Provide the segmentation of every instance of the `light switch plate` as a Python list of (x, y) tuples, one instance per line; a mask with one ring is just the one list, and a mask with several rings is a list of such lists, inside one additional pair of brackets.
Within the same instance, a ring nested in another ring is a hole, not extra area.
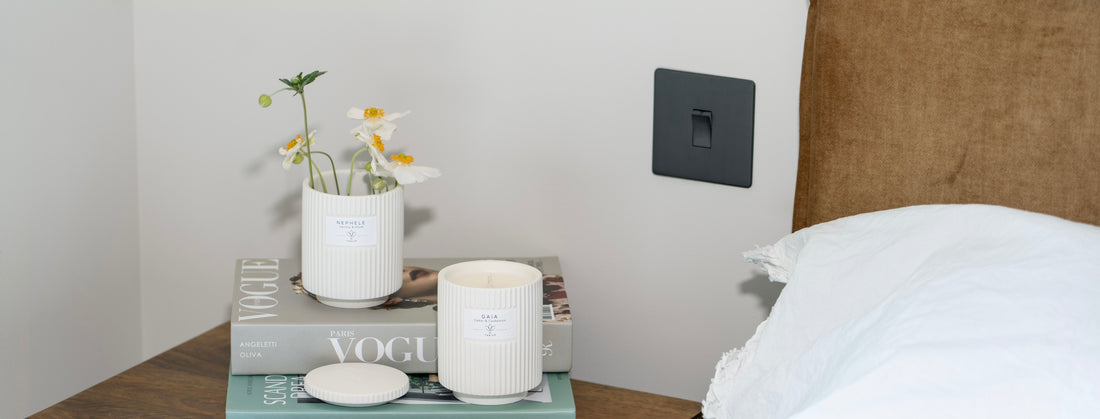
[(653, 159), (651, 171), (655, 174), (749, 188), (752, 183), (755, 83), (749, 80), (679, 71), (661, 68), (654, 71)]

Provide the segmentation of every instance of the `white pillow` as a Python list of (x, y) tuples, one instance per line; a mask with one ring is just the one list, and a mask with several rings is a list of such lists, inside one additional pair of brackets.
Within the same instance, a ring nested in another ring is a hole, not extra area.
[(704, 416), (724, 418), (1087, 417), (1100, 413), (1100, 228), (1050, 216), (987, 205), (938, 205), (911, 207), (859, 215), (813, 226), (787, 236), (773, 245), (745, 253), (746, 259), (763, 266), (774, 281), (787, 282), (769, 317), (743, 349), (730, 351), (719, 363), (704, 405)]

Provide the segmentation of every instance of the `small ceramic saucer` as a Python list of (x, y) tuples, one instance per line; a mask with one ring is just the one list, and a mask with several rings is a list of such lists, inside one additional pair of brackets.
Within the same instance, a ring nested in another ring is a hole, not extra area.
[(399, 370), (388, 366), (369, 363), (340, 363), (319, 367), (307, 373), (304, 379), (304, 390), (314, 397), (331, 404), (352, 407), (362, 407), (383, 404), (405, 395), (409, 389), (409, 377)]

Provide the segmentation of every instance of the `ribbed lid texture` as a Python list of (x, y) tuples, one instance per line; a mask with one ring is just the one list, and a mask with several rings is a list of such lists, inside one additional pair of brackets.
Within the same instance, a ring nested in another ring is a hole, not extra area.
[(307, 393), (314, 397), (331, 404), (353, 407), (359, 407), (383, 404), (405, 395), (409, 388), (409, 377), (399, 370), (388, 366), (368, 363), (342, 363), (323, 366), (310, 371), (304, 378), (304, 386)]

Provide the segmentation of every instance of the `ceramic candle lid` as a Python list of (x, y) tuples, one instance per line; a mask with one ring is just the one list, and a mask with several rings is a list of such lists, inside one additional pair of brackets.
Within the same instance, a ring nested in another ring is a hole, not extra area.
[(368, 363), (342, 363), (323, 366), (310, 371), (304, 378), (304, 390), (314, 397), (331, 404), (353, 407), (371, 406), (386, 403), (405, 395), (409, 388), (409, 379), (406, 374), (392, 367)]

